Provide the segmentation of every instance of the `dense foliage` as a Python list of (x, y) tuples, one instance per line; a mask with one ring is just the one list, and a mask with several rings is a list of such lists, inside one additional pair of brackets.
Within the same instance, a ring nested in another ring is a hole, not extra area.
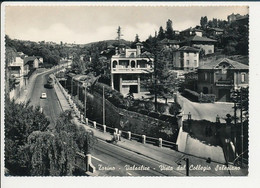
[(49, 127), (49, 122), (44, 115), (39, 110), (39, 108), (34, 108), (26, 104), (17, 104), (13, 101), (7, 101), (5, 109), (5, 167), (9, 169), (11, 175), (30, 176), (30, 175), (37, 176), (46, 176), (50, 175), (55, 176), (72, 175), (75, 169), (74, 162), (76, 153), (81, 152), (86, 154), (91, 152), (95, 143), (95, 139), (92, 132), (88, 132), (82, 127), (77, 127), (72, 121), (71, 111), (67, 111), (61, 114), (54, 127)]

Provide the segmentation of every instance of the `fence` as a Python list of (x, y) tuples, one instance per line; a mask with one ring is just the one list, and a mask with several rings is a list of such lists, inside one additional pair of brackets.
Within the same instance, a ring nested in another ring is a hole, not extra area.
[(83, 114), (79, 111), (77, 106), (70, 95), (67, 92), (61, 85), (59, 82), (57, 82), (58, 86), (61, 90), (64, 96), (65, 96), (73, 110), (75, 114), (80, 121), (82, 123), (95, 129), (99, 129), (100, 131), (109, 133), (112, 135), (116, 134), (120, 140), (121, 137), (130, 140), (135, 140), (144, 144), (148, 143), (151, 144), (156, 145), (160, 147), (169, 147), (173, 149), (177, 150), (178, 148), (176, 143), (164, 140), (162, 138), (148, 137), (145, 135), (138, 134), (130, 132), (131, 131), (120, 130), (117, 128), (112, 127), (104, 125), (101, 124), (95, 121), (89, 120), (88, 118), (84, 118)]

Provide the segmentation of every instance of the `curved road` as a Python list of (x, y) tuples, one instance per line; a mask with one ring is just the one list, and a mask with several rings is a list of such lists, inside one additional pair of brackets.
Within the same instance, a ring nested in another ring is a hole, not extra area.
[[(163, 164), (148, 158), (144, 156), (127, 150), (101, 140), (99, 140), (92, 154), (93, 155), (92, 162), (96, 168), (98, 176), (186, 176), (182, 172), (174, 170), (168, 171), (160, 171), (159, 166)], [(54, 89), (48, 89), (43, 86), (46, 84), (48, 76), (55, 71), (48, 71), (48, 72), (37, 75), (33, 84), (31, 94), (29, 95), (30, 99), (30, 104), (34, 106), (39, 106), (43, 108), (44, 113), (50, 121), (51, 124), (53, 125), (62, 111), (61, 107)], [(141, 168), (144, 170), (131, 170), (126, 168), (128, 167), (134, 167)], [(47, 99), (41, 99), (40, 97), (43, 92), (47, 94)], [(146, 170), (148, 166), (150, 170)]]

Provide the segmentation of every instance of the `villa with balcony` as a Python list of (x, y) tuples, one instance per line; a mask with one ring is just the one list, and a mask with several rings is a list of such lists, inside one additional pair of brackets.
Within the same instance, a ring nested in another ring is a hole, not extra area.
[(249, 66), (226, 58), (221, 58), (223, 59), (216, 60), (198, 67), (198, 92), (206, 94), (215, 94), (217, 101), (221, 101), (228, 102), (230, 101), (230, 96), (231, 90), (235, 89), (239, 89), (242, 87), (249, 87)]
[(116, 89), (125, 96), (130, 93), (133, 93), (134, 96), (140, 96), (143, 94), (147, 93), (147, 89), (142, 84), (153, 71), (153, 59), (150, 53), (147, 52), (141, 53), (141, 43), (136, 43), (136, 49), (126, 49), (124, 45), (120, 45), (118, 50), (116, 48), (116, 54), (112, 56), (110, 64), (111, 66), (111, 85), (112, 89)]

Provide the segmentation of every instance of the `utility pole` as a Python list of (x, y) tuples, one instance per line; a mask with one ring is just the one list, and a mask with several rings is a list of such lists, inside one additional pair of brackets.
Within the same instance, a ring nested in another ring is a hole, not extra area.
[(237, 136), (237, 113), (236, 115), (237, 108), (236, 101), (234, 104), (234, 119), (235, 117), (234, 122), (234, 127), (235, 125), (234, 129), (234, 133), (233, 131), (234, 136), (234, 140), (235, 150), (235, 154), (236, 156), (236, 152), (237, 148), (236, 150), (237, 144), (236, 138)]
[(71, 96), (73, 96), (73, 77), (70, 78), (72, 78), (71, 81)]
[(186, 176), (189, 176), (189, 158), (187, 158), (185, 159), (186, 163)]
[(86, 87), (85, 85), (84, 92), (84, 116), (86, 119)]
[(104, 89), (104, 85), (103, 87), (103, 125), (105, 125), (105, 100)]
[(79, 87), (80, 81), (78, 79), (77, 88), (77, 97), (79, 101)]
[(241, 167), (243, 167), (243, 107), (242, 102), (243, 104), (242, 97), (242, 92), (243, 92), (241, 89), (240, 94), (240, 102), (241, 106), (240, 113), (241, 129)]
[(155, 76), (154, 80), (155, 78), (154, 83), (154, 87), (155, 101), (154, 106), (155, 104), (155, 112), (158, 112), (158, 108), (157, 99), (158, 95), (157, 97), (157, 87), (158, 83), (157, 76), (157, 65), (158, 61), (157, 56), (157, 37), (155, 40), (155, 46), (153, 47), (155, 47), (154, 51), (155, 49), (154, 58), (154, 78)]

